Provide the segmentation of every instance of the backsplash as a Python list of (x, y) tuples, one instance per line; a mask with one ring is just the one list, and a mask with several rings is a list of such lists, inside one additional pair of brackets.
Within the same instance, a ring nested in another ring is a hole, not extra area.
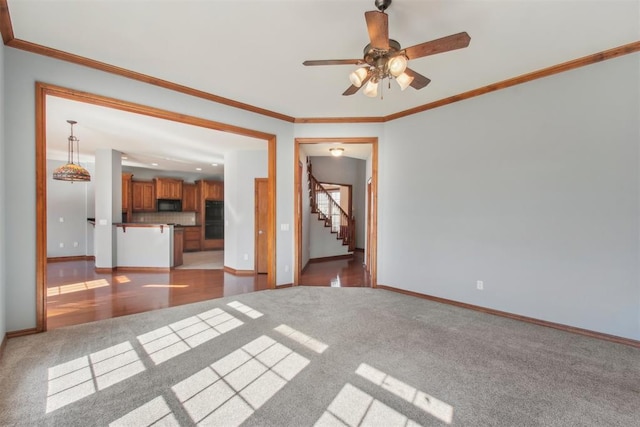
[(196, 212), (149, 212), (147, 213), (132, 213), (132, 223), (167, 224), (196, 225)]

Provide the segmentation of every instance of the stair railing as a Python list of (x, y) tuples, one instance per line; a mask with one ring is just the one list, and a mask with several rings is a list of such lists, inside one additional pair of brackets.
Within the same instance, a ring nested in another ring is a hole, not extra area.
[(348, 215), (333, 198), (330, 194), (309, 171), (309, 192), (311, 212), (318, 215), (319, 220), (324, 221), (325, 227), (331, 227), (331, 232), (336, 233), (338, 239), (342, 240), (344, 245), (349, 245), (349, 251), (355, 250), (355, 219)]

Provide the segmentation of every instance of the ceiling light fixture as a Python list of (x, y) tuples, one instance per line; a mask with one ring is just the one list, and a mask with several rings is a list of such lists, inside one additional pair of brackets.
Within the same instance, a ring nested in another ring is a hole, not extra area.
[(344, 148), (336, 147), (338, 148), (333, 148), (329, 149), (330, 152), (332, 156), (337, 157), (343, 156), (342, 155), (344, 151)]
[[(86, 182), (91, 180), (90, 173), (80, 165), (79, 158), (79, 139), (73, 135), (73, 125), (78, 122), (71, 120), (67, 120), (71, 127), (71, 132), (68, 138), (68, 160), (67, 164), (55, 169), (53, 173), (53, 179), (72, 182), (79, 181)], [(77, 165), (74, 161), (74, 152), (77, 159)], [(74, 142), (75, 144), (75, 150), (74, 147)]]

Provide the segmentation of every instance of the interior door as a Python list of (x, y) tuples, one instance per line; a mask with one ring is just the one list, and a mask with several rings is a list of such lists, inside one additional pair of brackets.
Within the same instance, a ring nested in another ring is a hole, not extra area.
[(255, 178), (255, 263), (256, 273), (267, 273), (268, 269), (268, 209), (269, 205), (268, 188), (268, 178)]

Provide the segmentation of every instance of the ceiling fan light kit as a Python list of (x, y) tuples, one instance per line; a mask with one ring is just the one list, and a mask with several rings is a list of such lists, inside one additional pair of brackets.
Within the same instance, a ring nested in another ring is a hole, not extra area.
[(306, 66), (329, 65), (357, 65), (361, 67), (349, 74), (349, 79), (352, 84), (342, 95), (346, 96), (353, 95), (364, 85), (363, 93), (370, 97), (377, 97), (378, 83), (385, 79), (395, 79), (402, 91), (410, 86), (417, 90), (421, 89), (430, 83), (430, 79), (407, 67), (409, 61), (417, 58), (467, 47), (470, 42), (470, 37), (467, 33), (463, 32), (402, 49), (400, 43), (388, 37), (388, 16), (384, 11), (391, 5), (391, 0), (375, 0), (375, 5), (378, 10), (365, 12), (365, 18), (369, 35), (370, 43), (365, 46), (363, 59), (325, 60), (309, 60), (302, 63)]

